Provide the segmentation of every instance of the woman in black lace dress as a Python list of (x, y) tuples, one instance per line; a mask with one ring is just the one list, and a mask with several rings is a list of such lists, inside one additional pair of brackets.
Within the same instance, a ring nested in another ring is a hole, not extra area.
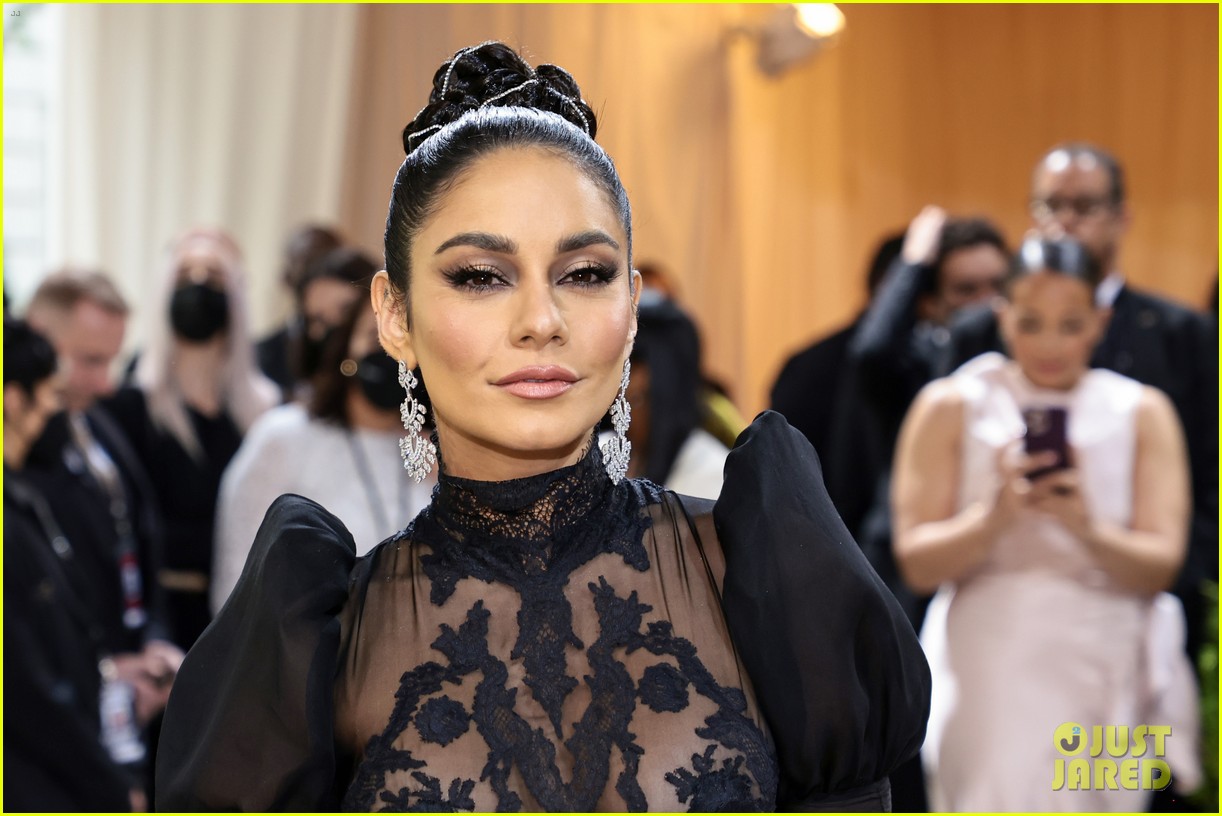
[(920, 747), (928, 708), (928, 670), (905, 616), (867, 565), (826, 497), (814, 451), (777, 414), (763, 414), (744, 434), (727, 463), (725, 489), (717, 503), (676, 496), (647, 481), (622, 479), (627, 459), (622, 432), (604, 453), (592, 441), (608, 405), (621, 428), (629, 416), (622, 398), (635, 329), (639, 276), (632, 268), (629, 202), (611, 161), (594, 141), (597, 120), (570, 76), (555, 66), (532, 68), (504, 44), (486, 43), (461, 51), (438, 69), (429, 103), (403, 132), (407, 157), (396, 178), (386, 231), (387, 270), (374, 279), (373, 298), (383, 347), (401, 364), (405, 426), (419, 425), (427, 383), (437, 447), (403, 444), (408, 470), (440, 469), (434, 500), (406, 529), (358, 560), (343, 523), (302, 497), (284, 496), (270, 508), (235, 593), (183, 664), (166, 714), (157, 775), (159, 806), (167, 809), (330, 810), (604, 810), (883, 809), (889, 801), (886, 774)]

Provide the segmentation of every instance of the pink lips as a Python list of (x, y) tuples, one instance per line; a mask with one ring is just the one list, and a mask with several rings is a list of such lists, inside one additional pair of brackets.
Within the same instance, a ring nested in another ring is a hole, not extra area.
[(498, 380), (493, 384), (523, 399), (549, 399), (559, 396), (567, 391), (578, 381), (578, 377), (572, 372), (560, 366), (534, 366), (521, 369)]

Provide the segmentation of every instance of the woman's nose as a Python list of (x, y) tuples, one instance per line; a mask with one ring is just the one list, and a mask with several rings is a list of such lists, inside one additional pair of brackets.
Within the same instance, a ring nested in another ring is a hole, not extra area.
[(515, 313), (511, 333), (515, 343), (544, 345), (553, 341), (564, 343), (568, 338), (568, 327), (554, 287), (547, 283), (525, 282), (519, 286), (515, 299)]

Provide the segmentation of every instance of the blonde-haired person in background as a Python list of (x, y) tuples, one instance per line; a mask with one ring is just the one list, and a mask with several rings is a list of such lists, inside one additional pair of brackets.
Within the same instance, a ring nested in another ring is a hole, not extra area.
[(276, 386), (257, 370), (248, 327), (241, 252), (231, 236), (219, 230), (193, 229), (172, 243), (157, 302), (161, 305), (134, 374), (133, 386), (121, 390), (109, 404), (151, 476), (165, 522), (166, 546), (158, 581), (164, 591), (173, 638), (187, 649), (210, 622), (207, 597), (212, 561), (213, 520), (221, 475), (254, 419), (279, 401)]

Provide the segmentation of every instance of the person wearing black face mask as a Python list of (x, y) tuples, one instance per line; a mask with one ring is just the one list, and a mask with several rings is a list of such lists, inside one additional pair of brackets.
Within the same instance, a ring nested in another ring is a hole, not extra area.
[(161, 316), (148, 336), (135, 371), (133, 387), (126, 387), (106, 403), (150, 477), (164, 524), (164, 554), (156, 577), (165, 601), (172, 638), (182, 649), (188, 649), (211, 620), (207, 602), (212, 560), (213, 525), (221, 475), (256, 417), (276, 403), (279, 391), (255, 366), (253, 343), (248, 335), (240, 249), (229, 235), (215, 230), (192, 230), (172, 245), (165, 274)]
[(185, 282), (174, 290), (170, 304), (170, 323), (176, 335), (183, 340), (193, 343), (206, 343), (229, 326), (229, 302), (225, 292), (208, 283), (200, 282)]
[(359, 551), (364, 552), (403, 527), (429, 502), (433, 479), (417, 486), (403, 468), (396, 441), (403, 432), (398, 410), (405, 393), (398, 383), (397, 364), (378, 346), (374, 316), (366, 295), (349, 305), (341, 323), (328, 334), (312, 384), (313, 395), (309, 404), (292, 403), (270, 410), (252, 428), (222, 479), (218, 509), (210, 603), (214, 613), (223, 605), (238, 578), (268, 505), (282, 493), (297, 493), (330, 506), (343, 507)]

